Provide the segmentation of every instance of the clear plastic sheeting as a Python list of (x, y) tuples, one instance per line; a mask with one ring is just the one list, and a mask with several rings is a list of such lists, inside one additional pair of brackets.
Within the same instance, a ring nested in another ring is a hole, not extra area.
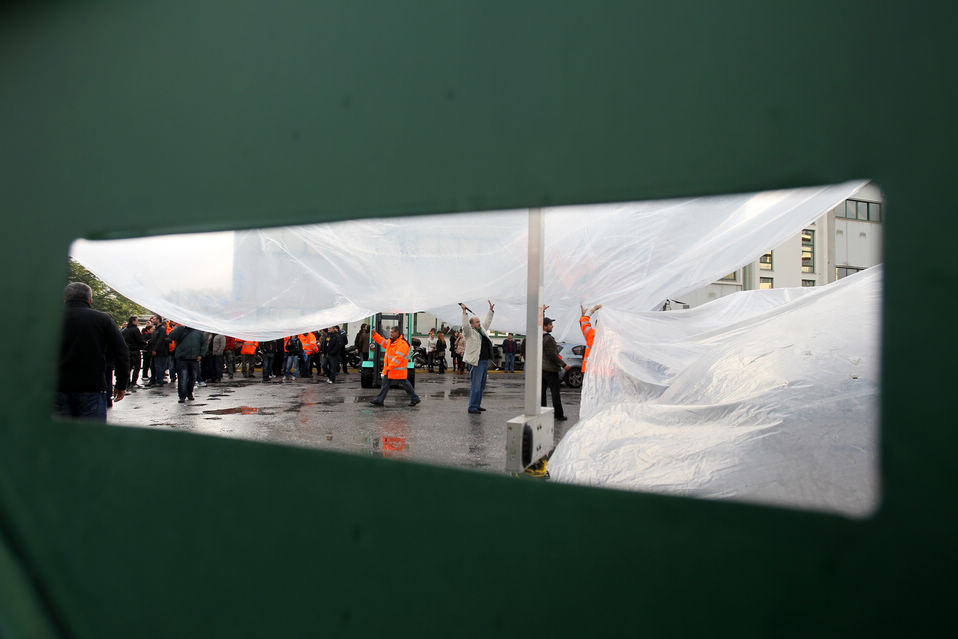
[[(527, 217), (525, 210), (364, 220), (280, 228), (101, 241), (77, 240), (70, 255), (116, 290), (147, 308), (188, 326), (249, 339), (266, 340), (362, 318), (378, 312), (429, 311), (453, 326), (461, 323), (460, 301), (482, 316), (490, 298), (497, 306), (492, 329), (525, 332)], [(651, 311), (669, 297), (680, 297), (752, 261), (855, 193), (865, 182), (851, 182), (838, 185), (725, 196), (605, 205), (561, 207), (546, 209), (545, 299), (560, 339), (581, 341), (578, 330), (579, 303), (597, 303), (625, 312)]]
[(631, 313), (605, 308), (598, 313), (597, 334), (583, 388), (581, 421), (565, 435), (550, 460), (549, 473), (558, 481), (707, 498), (719, 498), (864, 516), (875, 510), (879, 497), (878, 452), (879, 343), (882, 267), (872, 268), (824, 287), (743, 292), (685, 311)]

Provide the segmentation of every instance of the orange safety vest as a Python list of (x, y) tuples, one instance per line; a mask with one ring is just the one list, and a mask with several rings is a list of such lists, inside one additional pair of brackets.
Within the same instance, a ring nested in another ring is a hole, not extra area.
[(384, 368), (382, 372), (388, 379), (407, 379), (410, 347), (409, 343), (401, 336), (394, 340), (387, 340), (377, 333), (373, 332), (371, 337), (377, 344), (385, 350), (385, 361)]
[[(165, 322), (167, 336), (171, 333), (173, 329), (170, 325), (169, 321)], [(174, 352), (175, 348), (175, 341), (171, 339), (169, 346), (169, 352)]]
[(241, 355), (255, 355), (257, 347), (260, 342), (254, 341), (244, 341), (241, 347)]
[(592, 345), (594, 341), (595, 331), (591, 324), (589, 316), (583, 315), (580, 319), (580, 327), (583, 335), (586, 341), (586, 347), (581, 368), (582, 373), (586, 372), (587, 363), (591, 350)]
[(298, 336), (303, 346), (304, 354), (310, 355), (318, 352), (318, 346), (315, 335), (311, 331)]

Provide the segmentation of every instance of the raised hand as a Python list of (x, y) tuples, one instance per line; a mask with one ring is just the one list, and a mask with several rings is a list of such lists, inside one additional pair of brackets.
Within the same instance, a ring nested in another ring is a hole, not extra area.
[(603, 307), (601, 306), (603, 305), (599, 304), (593, 307), (590, 312), (590, 315), (593, 314), (597, 311)]
[(580, 303), (580, 316), (584, 316), (586, 315), (586, 311), (584, 306)]
[(490, 301), (492, 300), (487, 300), (487, 301), (489, 305), (490, 311), (494, 310), (494, 304)]

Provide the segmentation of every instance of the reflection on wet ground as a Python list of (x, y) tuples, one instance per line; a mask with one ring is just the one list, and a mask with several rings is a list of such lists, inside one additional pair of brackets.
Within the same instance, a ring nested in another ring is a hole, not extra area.
[[(174, 386), (138, 390), (113, 406), (108, 417), (111, 423), (166, 429), (310, 447), (502, 472), (505, 464), (505, 421), (522, 413), (523, 375), (490, 374), (482, 406), (488, 410), (480, 415), (468, 414), (469, 377), (452, 374), (417, 374), (416, 389), (423, 402), (410, 408), (404, 391), (392, 389), (383, 408), (369, 405), (379, 389), (361, 389), (358, 373), (341, 376), (334, 386), (315, 378), (289, 383), (236, 379), (195, 389), (196, 401), (179, 405)], [(579, 392), (563, 386), (562, 399), (569, 421), (557, 424), (557, 440), (578, 418)], [(206, 408), (211, 401), (219, 401), (219, 408)]]

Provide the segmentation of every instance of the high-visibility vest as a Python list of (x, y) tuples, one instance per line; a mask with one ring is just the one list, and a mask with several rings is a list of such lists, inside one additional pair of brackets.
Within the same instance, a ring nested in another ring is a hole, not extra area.
[(408, 374), (408, 369), (410, 346), (402, 336), (396, 339), (387, 340), (377, 333), (373, 332), (372, 338), (377, 344), (385, 350), (385, 362), (382, 374), (389, 379), (406, 379)]
[[(167, 336), (171, 333), (173, 329), (170, 325), (169, 321), (165, 322)], [(171, 353), (175, 350), (175, 341), (171, 340), (168, 348)]]
[(257, 347), (260, 342), (254, 341), (244, 341), (241, 347), (241, 355), (255, 355)]
[(581, 368), (582, 373), (586, 372), (587, 363), (590, 355), (592, 345), (594, 341), (595, 331), (591, 324), (589, 316), (583, 315), (580, 319), (580, 327), (586, 342), (586, 347)]
[(318, 346), (315, 335), (311, 331), (298, 336), (303, 345), (304, 354), (309, 355), (318, 352)]

